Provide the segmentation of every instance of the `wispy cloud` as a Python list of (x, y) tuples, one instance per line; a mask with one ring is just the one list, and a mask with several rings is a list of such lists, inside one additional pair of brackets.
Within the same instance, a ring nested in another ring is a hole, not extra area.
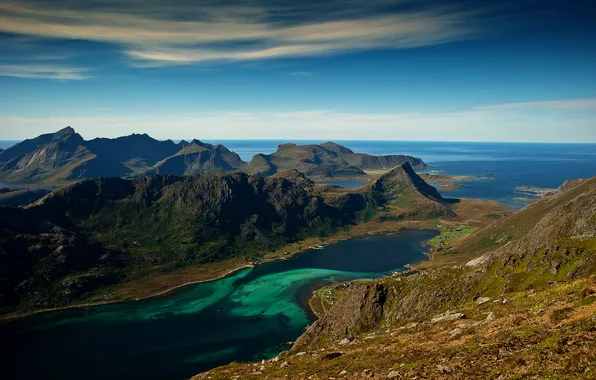
[[(387, 8), (387, 5), (403, 4), (405, 0), (382, 1), (373, 6), (363, 1), (350, 1), (349, 6), (339, 7), (337, 2), (322, 10), (317, 10), (316, 17), (304, 17), (305, 10), (297, 6), (263, 6), (181, 5), (153, 2), (149, 12), (141, 10), (136, 2), (126, 2), (121, 5), (96, 9), (91, 12), (83, 7), (65, 6), (63, 2), (52, 3), (52, 6), (27, 3), (0, 3), (0, 31), (31, 36), (97, 41), (118, 44), (124, 53), (138, 63), (155, 62), (162, 64), (185, 64), (212, 61), (238, 61), (334, 54), (379, 48), (408, 48), (440, 44), (473, 37), (479, 32), (470, 20), (477, 14), (450, 7), (413, 7), (411, 1), (408, 10)], [(385, 7), (381, 13), (374, 7)]]
[(583, 110), (590, 111), (596, 111), (596, 98), (582, 98), (580, 99), (550, 100), (546, 101), (520, 102), (498, 104), (479, 107), (477, 109), (490, 110), (517, 109), (532, 109), (555, 110), (574, 110), (579, 111)]
[(299, 72), (293, 72), (292, 71), (291, 76), (302, 77), (308, 77), (312, 76), (312, 73), (310, 72), (306, 72), (303, 71)]
[(34, 79), (72, 80), (82, 80), (91, 78), (91, 76), (87, 74), (88, 69), (84, 68), (78, 68), (49, 65), (37, 65), (26, 64), (22, 65), (0, 65), (0, 76)]

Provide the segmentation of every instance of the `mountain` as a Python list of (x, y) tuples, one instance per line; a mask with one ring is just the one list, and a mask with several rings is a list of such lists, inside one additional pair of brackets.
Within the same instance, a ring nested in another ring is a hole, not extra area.
[(34, 139), (24, 141), (0, 153), (0, 180), (8, 182), (50, 181), (69, 178), (75, 176), (75, 172), (83, 172), (83, 167), (94, 166), (87, 164), (97, 158), (84, 144), (84, 139), (71, 128), (67, 127), (55, 133), (42, 135)]
[(194, 140), (189, 143), (182, 141), (179, 145), (183, 147), (179, 152), (156, 163), (151, 171), (152, 173), (163, 174), (179, 174), (190, 175), (202, 173), (217, 172), (230, 172), (240, 170), (245, 164), (237, 154), (231, 151), (222, 145), (214, 145), (202, 142), (198, 140)]
[(325, 236), (339, 229), (373, 218), (377, 213), (390, 214), (397, 218), (414, 218), (418, 215), (452, 215), (451, 211), (438, 194), (421, 181), (406, 162), (381, 177), (368, 187), (352, 191), (328, 185), (317, 185), (301, 173), (291, 170), (268, 177), (238, 173), (231, 174), (213, 173), (190, 176), (172, 175), (154, 175), (138, 179), (102, 178), (83, 181), (54, 191), (25, 209), (0, 207), (0, 256), (3, 270), (0, 274), (3, 310), (27, 310), (76, 302), (102, 291), (106, 286), (161, 272), (166, 272), (193, 265), (202, 265), (237, 257), (253, 260), (287, 243), (313, 236)]
[(256, 154), (248, 165), (239, 156), (222, 145), (214, 145), (195, 140), (188, 142), (183, 140), (176, 144), (172, 140), (160, 141), (152, 138), (146, 134), (134, 134), (113, 139), (101, 138), (86, 141), (70, 126), (55, 133), (42, 135), (34, 139), (24, 141), (0, 152), (0, 181), (25, 183), (66, 184), (90, 178), (105, 177), (136, 177), (155, 174), (168, 174), (189, 175), (214, 172), (228, 173), (242, 171), (250, 174), (271, 175), (284, 170), (295, 169), (310, 177), (319, 178), (341, 177), (346, 178), (368, 176), (363, 170), (388, 170), (408, 161), (413, 167), (425, 167), (424, 162), (418, 158), (400, 155), (378, 156), (355, 153), (351, 150), (333, 142), (316, 145), (281, 144), (272, 155)]
[(55, 133), (42, 135), (32, 140), (26, 140), (0, 153), (0, 180), (7, 182), (23, 182), (60, 183), (76, 181), (80, 179), (107, 176), (128, 176), (140, 170), (145, 170), (166, 156), (174, 154), (179, 150), (178, 146), (170, 141), (163, 142), (153, 139), (146, 135), (134, 135), (113, 139), (97, 139), (86, 141), (69, 126)]
[(460, 248), (460, 265), (410, 271), (390, 278), (333, 285), (317, 291), (310, 304), (320, 318), (295, 342), (292, 349), (261, 365), (258, 377), (253, 363), (234, 363), (208, 372), (212, 380), (234, 377), (271, 378), (307, 378), (315, 375), (320, 378), (443, 378), (447, 379), (522, 378), (593, 378), (596, 353), (593, 349), (596, 318), (596, 177), (568, 184), (563, 189), (467, 237)]
[(294, 168), (310, 177), (319, 177), (323, 178), (334, 177), (366, 177), (364, 170), (388, 170), (407, 162), (416, 168), (426, 167), (421, 159), (409, 156), (398, 155), (376, 156), (367, 154), (357, 153), (339, 144), (331, 142), (327, 142), (320, 145), (299, 145), (288, 143), (279, 145), (277, 151), (269, 155), (261, 154), (255, 155), (245, 170), (249, 172), (265, 175), (270, 175), (276, 172)]
[(12, 188), (0, 188), (0, 205), (11, 206), (25, 206), (38, 200), (52, 191), (45, 189)]
[(89, 150), (93, 152), (108, 164), (117, 165), (122, 165), (128, 169), (124, 175), (146, 171), (159, 161), (166, 157), (176, 154), (180, 149), (179, 145), (170, 140), (160, 141), (152, 138), (146, 134), (132, 134), (132, 135), (120, 137), (114, 139), (102, 138), (96, 138), (85, 143)]

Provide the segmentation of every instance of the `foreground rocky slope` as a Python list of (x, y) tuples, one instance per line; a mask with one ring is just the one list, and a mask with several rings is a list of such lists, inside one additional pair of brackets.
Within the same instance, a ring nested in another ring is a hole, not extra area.
[(42, 307), (66, 305), (94, 294), (107, 286), (154, 274), (236, 258), (251, 261), (287, 243), (313, 236), (326, 236), (342, 228), (365, 221), (380, 213), (399, 219), (429, 216), (451, 215), (452, 211), (437, 192), (422, 181), (406, 163), (383, 176), (368, 187), (352, 191), (330, 186), (317, 185), (300, 173), (292, 171), (267, 178), (242, 174), (206, 174), (194, 176), (156, 175), (138, 179), (104, 178), (84, 181), (55, 191), (24, 210), (6, 207), (0, 208), (1, 306), (6, 310), (29, 310)]
[[(196, 377), (217, 379), (248, 375), (254, 378), (282, 379), (325, 378), (517, 378), (524, 377), (557, 378), (591, 378), (595, 373), (596, 353), (593, 349), (596, 341), (596, 179), (592, 177), (542, 200), (469, 237), (468, 249), (484, 248), (485, 253), (461, 265), (410, 273), (389, 279), (336, 285), (319, 290), (310, 303), (321, 317), (297, 340), (292, 349), (269, 362), (260, 364), (233, 364)], [(462, 252), (461, 257), (468, 259), (470, 253)]]

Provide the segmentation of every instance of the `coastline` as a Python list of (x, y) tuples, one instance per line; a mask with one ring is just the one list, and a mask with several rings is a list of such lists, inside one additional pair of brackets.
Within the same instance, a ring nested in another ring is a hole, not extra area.
[(145, 296), (133, 299), (116, 299), (108, 301), (104, 301), (92, 302), (74, 305), (51, 308), (37, 310), (21, 314), (12, 314), (0, 315), (0, 325), (19, 319), (38, 314), (47, 313), (72, 309), (82, 309), (113, 304), (128, 302), (134, 302), (157, 297), (166, 296), (174, 291), (187, 286), (204, 283), (215, 281), (225, 278), (247, 268), (252, 267), (252, 265), (245, 265), (233, 269), (219, 276), (213, 278), (202, 280), (192, 281), (174, 286), (165, 290)]
[[(286, 245), (272, 253), (266, 254), (258, 263), (260, 264), (290, 258), (321, 244), (325, 245), (353, 238), (382, 233), (397, 233), (403, 228), (436, 230), (441, 232), (441, 227), (436, 227), (433, 220), (406, 220), (404, 221), (372, 221), (352, 226), (348, 229), (340, 231), (326, 238), (309, 238)], [(13, 312), (0, 316), (0, 325), (22, 318), (38, 314), (71, 309), (87, 308), (125, 302), (138, 301), (155, 297), (165, 296), (174, 291), (187, 286), (219, 280), (227, 277), (241, 270), (252, 266), (245, 263), (226, 270), (225, 272), (204, 279), (187, 281), (155, 291), (141, 291), (138, 296), (117, 296), (113, 299), (102, 301), (88, 302), (52, 308), (39, 309), (23, 313)], [(456, 222), (461, 218), (466, 218), (470, 216), (463, 210), (457, 210), (457, 208), (462, 207), (469, 203), (468, 207), (474, 215), (478, 211), (473, 209), (479, 204), (491, 209), (495, 207), (494, 202), (462, 198), (460, 205), (456, 206), (456, 211), (462, 212), (454, 219), (447, 219)], [(128, 286), (140, 284), (137, 283), (130, 282), (121, 284), (116, 288), (121, 290)], [(423, 260), (412, 265), (417, 266), (431, 261)], [(154, 280), (159, 276), (151, 276), (140, 280)], [(200, 270), (204, 271), (204, 267), (186, 268), (190, 270)], [(174, 272), (163, 276), (175, 276), (181, 272)], [(497, 209), (505, 209), (504, 207), (496, 205)]]
[[(126, 302), (134, 302), (157, 297), (165, 296), (183, 287), (215, 281), (228, 277), (244, 269), (254, 266), (250, 264), (245, 264), (233, 268), (222, 274), (211, 277), (206, 279), (190, 281), (175, 285), (169, 288), (137, 297), (124, 297), (111, 300), (91, 302), (36, 310), (24, 313), (11, 313), (0, 316), (0, 325), (19, 319), (39, 314), (72, 309), (82, 309)], [(323, 243), (330, 244), (354, 238), (381, 233), (397, 233), (403, 228), (409, 228), (405, 226), (403, 221), (402, 224), (391, 230), (383, 229), (376, 229), (361, 231), (352, 231), (357, 227), (363, 227), (365, 224), (354, 226), (347, 231), (342, 231), (325, 239), (315, 238), (307, 239), (290, 244), (301, 246), (309, 241), (317, 241), (317, 244), (310, 244), (309, 246), (297, 249), (290, 253), (279, 256), (266, 256), (257, 263), (262, 264), (279, 260), (287, 259), (310, 250), (312, 246)], [(422, 227), (409, 227), (415, 229), (429, 229), (421, 226)], [(277, 251), (284, 251), (289, 248), (286, 246)], [(390, 224), (390, 222), (380, 223), (383, 224)], [(121, 284), (124, 287), (127, 283)], [(422, 223), (420, 220), (416, 223)]]

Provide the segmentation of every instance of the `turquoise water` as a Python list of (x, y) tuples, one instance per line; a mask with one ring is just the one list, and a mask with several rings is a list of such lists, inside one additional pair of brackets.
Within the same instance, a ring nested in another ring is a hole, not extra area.
[(323, 285), (340, 281), (380, 277), (406, 265), (424, 259), (425, 242), (437, 234), (433, 231), (406, 230), (394, 235), (357, 238), (330, 245), (321, 250), (311, 250), (287, 260), (281, 260), (246, 269), (221, 280), (185, 287), (167, 296), (132, 302), (39, 314), (0, 326), (0, 355), (3, 359), (0, 374), (1, 379), (184, 379), (204, 370), (233, 361), (258, 360), (271, 357), (287, 347), (283, 343), (295, 340), (314, 319), (306, 304), (313, 290)]

